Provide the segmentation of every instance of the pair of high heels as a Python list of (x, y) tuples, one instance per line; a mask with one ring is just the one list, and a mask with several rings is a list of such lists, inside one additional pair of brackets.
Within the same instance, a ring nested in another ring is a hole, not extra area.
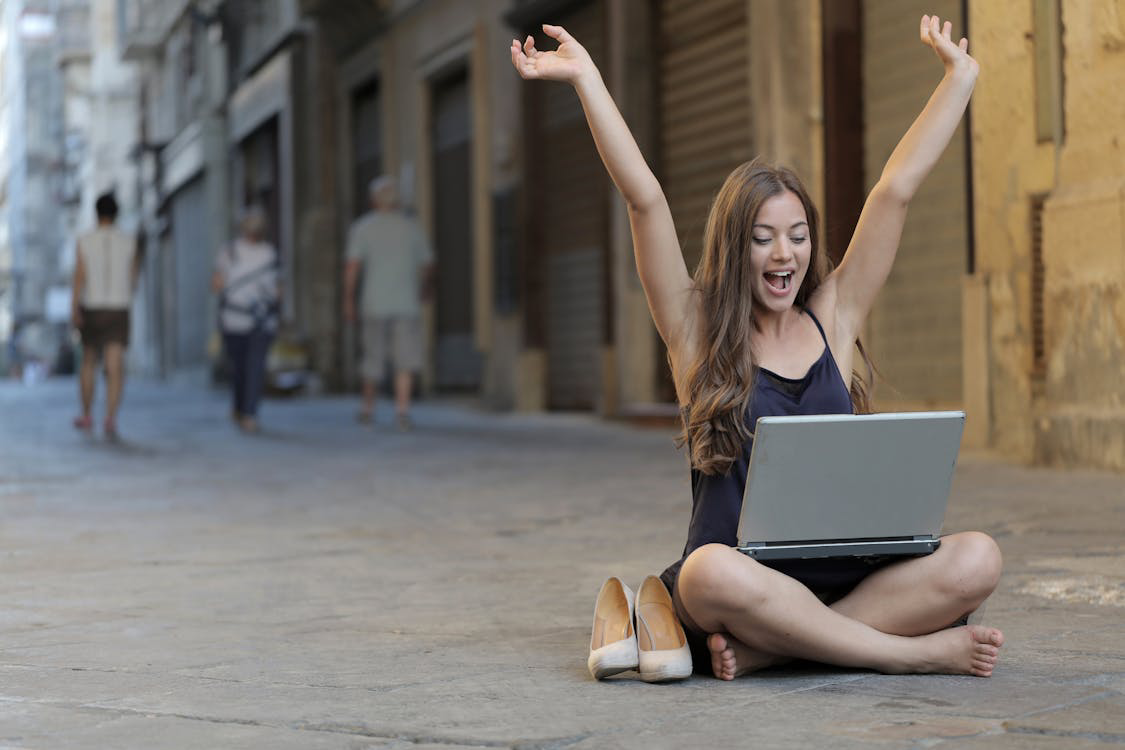
[(611, 577), (603, 584), (595, 605), (588, 668), (596, 680), (630, 670), (637, 669), (643, 681), (660, 682), (688, 678), (692, 673), (691, 652), (667, 590), (662, 581), (654, 576), (648, 576), (642, 583), (636, 594), (617, 577)]

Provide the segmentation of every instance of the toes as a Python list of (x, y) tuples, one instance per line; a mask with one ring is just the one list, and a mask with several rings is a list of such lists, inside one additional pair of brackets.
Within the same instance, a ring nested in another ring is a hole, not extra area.
[(714, 654), (712, 661), (712, 670), (715, 677), (719, 679), (728, 681), (734, 679), (734, 669), (732, 660), (725, 658), (720, 654)]
[(735, 679), (736, 663), (734, 650), (724, 633), (714, 633), (709, 636), (707, 642), (712, 658), (712, 671), (716, 678), (729, 681)]
[(977, 676), (990, 676), (996, 667), (997, 661), (996, 656), (987, 656), (975, 655), (972, 660), (970, 672)]

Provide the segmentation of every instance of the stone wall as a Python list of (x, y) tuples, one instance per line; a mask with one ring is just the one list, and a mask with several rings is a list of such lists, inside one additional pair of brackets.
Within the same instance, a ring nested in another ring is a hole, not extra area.
[[(976, 408), (988, 425), (985, 443), (1005, 455), (1028, 461), (1125, 469), (1125, 226), (1125, 128), (1125, 100), (1117, 93), (1125, 89), (1125, 2), (1121, 0), (1062, 0), (1062, 134), (1043, 141), (1036, 128), (1036, 44), (1049, 44), (1041, 30), (1037, 41), (1032, 2), (1013, 7), (980, 1), (970, 4), (971, 51), (981, 62), (982, 72), (973, 103), (976, 276), (967, 283), (967, 295), (979, 294), (984, 318), (965, 337), (985, 338), (988, 370), (978, 376), (965, 373), (987, 397)], [(1033, 207), (1041, 200), (1041, 287), (1035, 284)], [(1035, 306), (1042, 306), (1042, 345), (1037, 357)]]

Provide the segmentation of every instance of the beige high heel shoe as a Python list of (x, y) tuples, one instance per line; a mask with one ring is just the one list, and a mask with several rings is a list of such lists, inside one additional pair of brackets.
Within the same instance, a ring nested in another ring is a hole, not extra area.
[(634, 593), (616, 577), (610, 577), (605, 582), (600, 591), (595, 605), (588, 668), (594, 678), (600, 680), (611, 675), (637, 668), (638, 664), (637, 637), (633, 627)]
[(683, 629), (675, 613), (673, 603), (663, 582), (655, 576), (647, 576), (638, 590), (635, 605), (635, 614), (639, 653), (639, 670), (641, 679), (647, 682), (658, 682), (688, 678), (692, 673), (692, 657)]

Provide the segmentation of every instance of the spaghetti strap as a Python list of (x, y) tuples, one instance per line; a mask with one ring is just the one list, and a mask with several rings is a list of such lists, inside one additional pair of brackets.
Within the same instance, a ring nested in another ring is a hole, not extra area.
[(809, 308), (803, 308), (803, 310), (812, 320), (816, 326), (827, 348), (828, 347), (828, 343), (826, 335), (819, 321)]

